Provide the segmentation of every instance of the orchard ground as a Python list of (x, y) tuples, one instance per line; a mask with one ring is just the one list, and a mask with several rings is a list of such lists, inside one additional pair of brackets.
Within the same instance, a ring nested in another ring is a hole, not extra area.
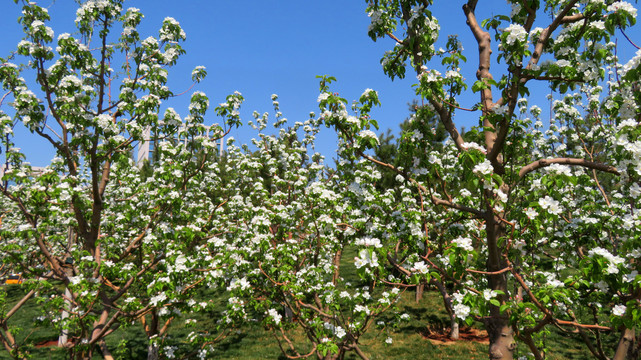
[[(411, 320), (400, 327), (393, 335), (393, 343), (385, 344), (385, 334), (370, 332), (362, 341), (364, 350), (371, 355), (370, 359), (397, 359), (401, 360), (438, 359), (464, 360), (471, 359), (486, 359), (488, 339), (485, 331), (477, 327), (467, 327), (462, 330), (460, 340), (450, 340), (447, 336), (448, 319), (445, 314), (440, 294), (432, 289), (425, 292), (422, 300), (416, 303), (414, 290), (408, 290), (403, 293), (399, 302), (401, 311), (411, 315)], [(285, 359), (270, 331), (259, 324), (255, 323), (239, 327), (217, 346), (213, 358), (234, 360), (267, 359)], [(33, 358), (65, 359), (66, 352), (57, 346), (58, 335), (44, 324), (34, 328), (33, 324), (39, 315), (38, 305), (33, 302), (23, 307), (10, 321), (15, 325), (27, 330), (23, 331), (21, 338), (29, 338), (29, 342), (36, 345), (32, 350)], [(139, 322), (126, 330), (119, 330), (106, 341), (117, 359), (130, 360), (146, 358), (148, 341)], [(571, 359), (594, 359), (582, 343), (578, 334), (570, 335), (553, 332), (548, 339), (549, 353), (547, 358), (552, 360)], [(199, 313), (197, 327), (177, 326), (172, 336), (186, 339), (193, 330), (214, 327), (217, 319), (212, 314)], [(19, 285), (6, 285), (1, 289), (7, 292), (7, 299), (10, 304), (20, 300), (24, 292)], [(354, 282), (359, 281), (352, 263), (344, 258), (342, 266), (347, 279)], [(203, 291), (198, 295), (203, 299), (218, 298), (219, 308), (223, 310), (227, 295)], [(616, 333), (605, 338), (612, 347), (617, 341)], [(345, 253), (347, 259), (356, 255), (355, 248)], [(0, 359), (11, 359), (6, 352), (0, 352)], [(346, 355), (346, 359), (360, 359), (354, 353)], [(296, 340), (305, 343), (302, 333), (298, 335)], [(103, 359), (101, 355), (97, 353), (92, 359)], [(522, 345), (520, 353), (527, 353), (527, 349)]]

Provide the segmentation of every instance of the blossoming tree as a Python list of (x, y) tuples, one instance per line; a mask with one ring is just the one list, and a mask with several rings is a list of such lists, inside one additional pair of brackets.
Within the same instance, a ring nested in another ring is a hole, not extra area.
[[(452, 308), (456, 317), (469, 323), (481, 321), (490, 335), (489, 358), (510, 360), (516, 353), (542, 360), (546, 335), (552, 325), (561, 331), (578, 332), (595, 357), (622, 359), (636, 351), (635, 332), (641, 318), (638, 268), (641, 246), (638, 230), (639, 182), (639, 68), (641, 53), (623, 61), (617, 57), (617, 47), (634, 45), (613, 40), (617, 31), (624, 31), (635, 24), (636, 9), (625, 1), (511, 1), (506, 13), (488, 3), (471, 0), (464, 3), (459, 20), (473, 34), (474, 46), (467, 46), (478, 59), (475, 79), (465, 79), (460, 70), (466, 60), (460, 39), (451, 35), (438, 50), (440, 24), (430, 9), (433, 1), (408, 0), (368, 1), (371, 24), (367, 33), (375, 40), (389, 37), (397, 45), (380, 60), (389, 77), (404, 77), (408, 63), (417, 75), (417, 94), (425, 101), (424, 110), (438, 116), (450, 136), (443, 151), (436, 151), (426, 139), (433, 129), (415, 125), (404, 133), (399, 155), (408, 158), (411, 168), (396, 168), (390, 164), (379, 164), (397, 171), (399, 186), (412, 192), (404, 201), (417, 212), (413, 219), (406, 216), (378, 217), (379, 225), (366, 227), (386, 242), (369, 256), (390, 260), (409, 280), (436, 279), (452, 287)], [(341, 112), (338, 98), (326, 91), (321, 104), (327, 123), (336, 127), (360, 157), (376, 162), (362, 148), (377, 145), (362, 128), (370, 122), (365, 116), (351, 122)], [(455, 114), (470, 112), (478, 117), (478, 125), (462, 137), (455, 122)], [(602, 332), (620, 332), (620, 340), (613, 350), (604, 349)], [(529, 95), (541, 83), (554, 91), (548, 100)], [(401, 230), (414, 226), (417, 231), (396, 236), (385, 231), (396, 226)], [(544, 117), (541, 108), (550, 101), (550, 117)], [(461, 103), (476, 95), (476, 105)], [(501, 66), (491, 69), (496, 60)]]
[[(174, 95), (167, 86), (167, 70), (183, 52), (180, 42), (186, 38), (177, 21), (166, 18), (158, 36), (141, 40), (137, 28), (143, 16), (135, 9), (122, 10), (122, 0), (86, 1), (77, 12), (78, 39), (66, 33), (54, 37), (46, 10), (32, 2), (23, 2), (22, 24), (26, 36), (14, 54), (0, 62), (0, 80), (12, 99), (11, 111), (0, 110), (0, 119), (8, 165), (3, 176), (0, 222), (2, 264), (27, 275), (27, 296), (11, 309), (1, 306), (0, 342), (17, 359), (29, 355), (9, 322), (18, 307), (36, 296), (43, 304), (41, 321), (49, 321), (61, 334), (61, 342), (75, 358), (89, 358), (99, 349), (108, 358), (105, 336), (139, 319), (149, 338), (149, 356), (205, 356), (220, 332), (194, 333), (188, 339), (197, 347), (175, 346), (166, 334), (177, 313), (190, 323), (189, 312), (212, 308), (210, 301), (195, 302), (190, 296), (200, 285), (232, 293), (220, 330), (255, 311), (292, 358), (308, 354), (337, 359), (352, 350), (365, 359), (357, 340), (396, 299), (398, 290), (374, 291), (373, 286), (432, 283), (440, 289), (453, 321), (482, 322), (490, 334), (490, 359), (511, 359), (516, 354), (543, 359), (545, 338), (551, 327), (579, 333), (595, 357), (622, 359), (637, 350), (636, 332), (641, 316), (638, 266), (641, 250), (639, 207), (641, 164), (639, 69), (641, 54), (620, 61), (613, 35), (635, 24), (636, 9), (624, 1), (510, 1), (511, 12), (479, 20), (485, 9), (474, 0), (466, 1), (460, 16), (474, 36), (478, 61), (475, 81), (466, 80), (459, 69), (466, 60), (458, 37), (449, 37), (440, 50), (436, 49), (440, 27), (428, 0), (384, 0), (368, 2), (372, 39), (390, 37), (397, 45), (382, 58), (383, 70), (392, 77), (404, 77), (408, 63), (417, 75), (417, 92), (426, 104), (419, 109), (428, 118), (437, 117), (450, 135), (444, 145), (433, 141), (433, 129), (416, 120), (404, 132), (398, 155), (405, 168), (379, 162), (366, 151), (379, 145), (368, 112), (379, 103), (376, 91), (366, 89), (349, 114), (346, 100), (329, 91), (332, 78), (321, 78), (320, 116), (271, 136), (260, 133), (256, 152), (232, 146), (225, 166), (215, 160), (215, 141), (240, 122), (241, 94), (232, 94), (215, 111), (225, 119), (225, 127), (202, 125), (209, 101), (204, 93), (195, 92), (184, 120), (172, 108), (159, 117), (161, 103)], [(57, 155), (42, 172), (34, 172), (10, 136), (16, 120), (50, 145)], [(319, 156), (307, 154), (321, 122), (338, 129), (341, 156), (334, 175), (325, 173)], [(134, 145), (144, 141), (147, 127), (163, 137), (155, 145), (156, 156), (149, 172), (141, 173), (130, 157)], [(351, 289), (341, 277), (339, 261), (348, 243), (359, 247), (353, 264), (369, 289)], [(541, 99), (528, 95), (537, 82), (552, 87), (550, 117), (543, 118)], [(462, 137), (453, 118), (462, 111), (476, 113), (479, 123)], [(380, 175), (374, 166), (383, 166), (397, 173), (397, 189), (376, 188)], [(296, 325), (304, 331), (311, 344), (302, 351), (289, 340), (288, 331)], [(601, 333), (618, 331), (621, 339), (613, 350), (604, 347)], [(476, 105), (465, 107), (463, 94), (478, 97)], [(267, 118), (256, 115), (256, 128), (265, 129)], [(229, 179), (224, 173), (232, 166), (241, 176)], [(37, 83), (31, 86), (20, 74), (32, 74)], [(206, 73), (198, 67), (192, 77), (198, 82)], [(494, 59), (501, 64), (498, 71), (490, 69)], [(278, 114), (277, 127), (286, 123)]]
[[(267, 132), (268, 115), (255, 112), (252, 124), (259, 133), (253, 143), (255, 151), (230, 144), (226, 155), (230, 166), (238, 170), (228, 186), (235, 192), (224, 206), (229, 215), (227, 232), (209, 241), (226, 246), (226, 250), (235, 261), (226, 270), (227, 276), (232, 278), (229, 284), (231, 312), (239, 318), (257, 318), (271, 332), (286, 357), (295, 358), (314, 356), (324, 359), (341, 359), (348, 352), (354, 352), (363, 359), (369, 358), (358, 342), (368, 330), (377, 326), (377, 319), (382, 313), (395, 306), (400, 290), (396, 288), (380, 291), (364, 284), (348, 283), (343, 277), (345, 272), (354, 269), (340, 267), (345, 248), (353, 242), (374, 244), (365, 233), (356, 229), (355, 222), (362, 221), (362, 214), (346, 184), (346, 179), (356, 172), (362, 172), (362, 176), (381, 176), (375, 169), (339, 166), (330, 173), (321, 154), (314, 152), (315, 137), (324, 119), (313, 116), (304, 122), (297, 122), (290, 126), (279, 111), (277, 96), (273, 96), (278, 134), (270, 136)], [(362, 252), (356, 263), (357, 269), (377, 261), (366, 252)], [(308, 341), (295, 341), (293, 335), (301, 330)], [(385, 332), (394, 326), (388, 322)]]
[[(203, 126), (208, 100), (203, 92), (192, 93), (188, 116), (183, 119), (171, 108), (159, 117), (161, 103), (174, 95), (167, 86), (168, 70), (184, 52), (180, 45), (186, 35), (173, 18), (165, 18), (157, 37), (140, 38), (137, 28), (143, 16), (136, 8), (122, 10), (122, 0), (85, 1), (78, 9), (76, 21), (79, 38), (64, 33), (57, 36), (47, 24), (49, 13), (34, 2), (22, 2), (23, 10), (20, 20), (26, 35), (14, 54), (1, 60), (0, 79), (12, 102), (6, 112), (6, 102), (0, 112), (8, 166), (5, 170), (1, 189), (4, 207), (0, 232), (3, 264), (25, 275), (28, 292), (24, 299), (2, 315), (0, 341), (12, 355), (19, 358), (27, 357), (28, 344), (16, 340), (15, 331), (7, 322), (17, 308), (34, 296), (43, 304), (40, 321), (52, 324), (61, 334), (60, 345), (66, 347), (74, 358), (90, 358), (99, 347), (105, 357), (110, 356), (104, 338), (115, 330), (140, 319), (149, 338), (149, 359), (157, 358), (161, 350), (172, 354), (177, 350), (165, 342), (168, 328), (177, 313), (187, 314), (213, 306), (207, 302), (193, 304), (188, 301), (198, 286), (224, 286), (222, 271), (226, 255), (205, 239), (225, 228), (216, 212), (219, 199), (202, 195), (211, 189), (220, 188), (219, 168), (209, 160), (217, 148), (214, 140), (222, 138), (225, 132), (219, 125)], [(34, 172), (11, 137), (16, 122), (25, 126), (33, 135), (47, 142), (56, 156), (42, 172)], [(130, 156), (135, 145), (148, 140), (143, 134), (146, 127), (163, 136), (155, 145), (157, 156), (151, 173), (143, 176)], [(238, 108), (243, 97), (235, 93), (217, 112), (224, 117), (227, 130), (238, 124)], [(216, 339), (213, 331), (212, 335), (191, 337), (202, 357), (206, 355), (208, 343)], [(206, 74), (204, 68), (198, 66), (193, 73), (193, 80), (199, 82)], [(35, 77), (35, 84), (30, 84), (21, 73)], [(179, 351), (190, 352), (184, 344)]]

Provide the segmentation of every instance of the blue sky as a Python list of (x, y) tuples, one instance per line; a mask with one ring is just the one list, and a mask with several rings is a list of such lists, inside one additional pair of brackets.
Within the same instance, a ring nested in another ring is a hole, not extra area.
[[(365, 88), (377, 89), (384, 107), (376, 110), (374, 116), (380, 121), (381, 130), (391, 126), (396, 131), (397, 125), (408, 115), (407, 104), (415, 97), (411, 86), (415, 77), (392, 82), (382, 72), (379, 60), (383, 52), (394, 44), (389, 41), (374, 43), (367, 35), (368, 19), (364, 1), (248, 1), (159, 0), (151, 1), (125, 0), (125, 7), (138, 7), (145, 16), (141, 28), (141, 38), (156, 34), (164, 18), (170, 16), (179, 21), (188, 36), (184, 46), (187, 52), (169, 72), (170, 86), (176, 94), (189, 88), (192, 68), (199, 65), (206, 66), (208, 73), (207, 78), (190, 91), (203, 91), (209, 96), (211, 106), (209, 123), (219, 122), (213, 111), (213, 107), (224, 100), (226, 95), (240, 90), (246, 100), (241, 111), (245, 123), (250, 119), (253, 111), (274, 113), (270, 98), (271, 94), (278, 94), (282, 113), (290, 122), (307, 120), (310, 111), (318, 112), (318, 82), (315, 75), (328, 74), (338, 78), (332, 89), (350, 101), (358, 98)], [(0, 56), (6, 56), (22, 38), (21, 28), (17, 21), (21, 6), (6, 2), (0, 15), (4, 31), (0, 43)], [(52, 20), (50, 24), (56, 35), (65, 32), (73, 33), (76, 5), (72, 0), (38, 1), (42, 7), (48, 7)], [(50, 147), (38, 142), (19, 129), (20, 123), (16, 128), (17, 144), (27, 155), (32, 165), (45, 166), (54, 155)], [(335, 150), (336, 140), (329, 128), (319, 135), (318, 147), (329, 159)], [(183, 115), (187, 114), (189, 93), (166, 103)], [(256, 134), (251, 128), (244, 127), (231, 133), (238, 141), (247, 142)]]
[[(246, 124), (254, 110), (274, 114), (269, 95), (278, 93), (282, 113), (290, 122), (306, 120), (310, 111), (317, 112), (318, 81), (314, 76), (322, 74), (334, 75), (338, 80), (331, 88), (350, 101), (358, 98), (365, 88), (378, 90), (382, 106), (373, 112), (373, 117), (379, 121), (381, 132), (390, 127), (397, 133), (398, 125), (409, 115), (408, 103), (416, 97), (411, 85), (417, 81), (409, 70), (407, 79), (392, 81), (383, 74), (379, 61), (384, 51), (393, 47), (393, 40), (383, 39), (376, 43), (367, 36), (369, 21), (364, 0), (329, 0), (321, 1), (275, 0), (224, 1), (220, 0), (127, 0), (124, 7), (138, 7), (145, 16), (141, 28), (141, 38), (156, 34), (165, 16), (171, 16), (180, 22), (187, 35), (185, 46), (187, 53), (170, 72), (170, 86), (175, 94), (190, 88), (191, 69), (201, 64), (208, 69), (208, 77), (193, 89), (205, 92), (210, 97), (211, 109), (208, 123), (220, 122), (213, 113), (213, 107), (234, 91), (240, 91), (246, 100), (241, 112)], [(448, 34), (458, 33), (467, 51), (468, 62), (462, 73), (472, 84), (477, 61), (475, 54), (476, 45), (466, 25), (460, 2), (437, 0), (433, 10), (440, 21), (442, 30), (439, 45), (444, 45)], [(21, 28), (17, 21), (21, 7), (6, 1), (0, 16), (3, 27), (3, 35), (0, 39), (0, 57), (10, 53), (22, 37)], [(72, 0), (44, 0), (37, 3), (48, 8), (53, 21), (49, 24), (57, 34), (65, 32), (73, 33), (76, 5)], [(22, 148), (33, 165), (46, 165), (54, 154), (51, 148), (33, 140), (23, 131), (16, 130), (17, 146)], [(336, 138), (328, 128), (319, 135), (317, 147), (327, 158), (332, 158), (336, 145)], [(183, 115), (187, 114), (189, 93), (166, 103)], [(469, 128), (477, 123), (477, 115), (459, 112), (456, 119), (458, 126)], [(251, 128), (244, 127), (231, 133), (239, 142), (248, 142), (256, 134)], [(506, 6), (504, 0), (491, 0), (488, 7), (479, 8), (480, 18)], [(462, 107), (471, 107), (477, 99), (471, 97), (461, 100)], [(546, 103), (539, 103), (545, 109)]]

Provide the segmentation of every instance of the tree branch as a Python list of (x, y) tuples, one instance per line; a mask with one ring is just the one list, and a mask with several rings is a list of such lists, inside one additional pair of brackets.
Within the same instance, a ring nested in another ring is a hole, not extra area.
[(557, 16), (549, 26), (542, 31), (536, 44), (530, 60), (526, 68), (531, 69), (533, 65), (537, 64), (543, 52), (544, 47), (551, 35), (558, 26), (563, 23), (568, 23), (571, 17), (565, 17), (568, 12), (573, 9), (578, 0), (574, 0), (569, 3), (566, 6)]
[(620, 26), (619, 29), (620, 31), (626, 39), (631, 45), (637, 49), (641, 49), (641, 48), (632, 41), (623, 30)]
[(597, 170), (614, 174), (619, 175), (618, 171), (615, 167), (606, 164), (589, 161), (584, 159), (568, 158), (554, 158), (552, 159), (541, 159), (533, 162), (521, 168), (519, 172), (519, 177), (522, 178), (529, 173), (533, 171), (550, 165), (555, 163), (569, 165), (586, 167), (587, 168)]
[(404, 42), (396, 37), (395, 35), (391, 33), (387, 33), (387, 34), (391, 39), (395, 40), (398, 44), (403, 45), (404, 45)]
[(431, 97), (427, 99), (439, 115), (441, 122), (459, 150), (463, 152), (463, 146), (464, 140), (460, 135), (452, 119), (451, 114), (445, 106), (443, 106), (443, 101), (437, 98)]
[[(490, 63), (492, 50), (491, 47), (491, 37), (489, 33), (483, 30), (477, 20), (474, 12), (478, 0), (470, 0), (463, 6), (463, 10), (467, 19), (466, 23), (472, 32), (478, 44), (479, 62), (478, 68), (476, 74), (477, 80), (485, 80), (483, 79), (494, 80), (490, 72)], [(487, 115), (491, 110), (493, 106), (493, 97), (491, 87), (487, 87), (481, 90), (481, 99), (483, 115)], [(487, 118), (483, 120), (483, 125), (486, 130), (484, 132), (487, 151), (490, 152), (494, 146), (496, 135), (494, 131), (494, 127)]]

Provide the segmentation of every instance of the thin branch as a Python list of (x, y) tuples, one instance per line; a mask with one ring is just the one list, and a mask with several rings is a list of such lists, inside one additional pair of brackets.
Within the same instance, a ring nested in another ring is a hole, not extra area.
[(457, 109), (465, 111), (472, 112), (478, 111), (478, 109), (464, 108), (451, 103), (439, 97), (438, 96), (438, 100), (448, 105)]
[(581, 13), (580, 13), (572, 15), (562, 17), (560, 21), (561, 24), (565, 24), (577, 22), (582, 20), (585, 19), (585, 15)]
[(487, 275), (498, 275), (512, 270), (512, 268), (510, 267), (506, 267), (506, 268), (496, 271), (491, 272), (475, 270), (471, 269), (466, 269), (467, 272), (482, 274)]
[(613, 328), (605, 326), (599, 325), (593, 324), (595, 325), (589, 324), (582, 324), (574, 321), (570, 321), (555, 319), (554, 321), (560, 325), (573, 326), (580, 328), (581, 328), (610, 331), (614, 329)]
[(398, 43), (402, 45), (404, 45), (404, 42), (396, 37), (395, 35), (391, 33), (387, 33), (387, 35)]
[(452, 115), (444, 105), (441, 99), (431, 97), (427, 99), (439, 115), (441, 122), (459, 150), (463, 149), (462, 145), (464, 141), (462, 137), (458, 131), (452, 119)]
[(10, 91), (8, 92), (6, 92), (2, 97), (0, 100), (0, 105), (1, 107), (5, 99), (8, 95), (12, 94), (12, 92)]
[(369, 359), (362, 351), (358, 346), (356, 343), (353, 346), (354, 351), (361, 357), (361, 359), (365, 360), (369, 360)]
[[(595, 356), (595, 358), (602, 360), (606, 360), (607, 358), (603, 356), (598, 351), (593, 345), (591, 340), (589, 338), (584, 329), (580, 327), (577, 328), (579, 334), (591, 353)], [(577, 318), (576, 317), (572, 312), (573, 311), (568, 311), (568, 315), (570, 315), (573, 320), (573, 321), (578, 322)]]
[(555, 163), (562, 164), (586, 167), (587, 168), (597, 170), (614, 174), (619, 175), (618, 170), (613, 166), (601, 163), (594, 162), (583, 159), (569, 158), (554, 158), (552, 159), (541, 159), (533, 162), (521, 168), (519, 172), (519, 177), (522, 178), (529, 173), (533, 171), (550, 165)]
[(108, 27), (108, 22), (106, 18), (103, 22), (103, 31), (101, 32), (102, 44), (101, 49), (100, 72), (98, 77), (99, 87), (98, 99), (97, 110), (98, 113), (103, 113), (103, 107), (105, 91), (105, 72), (107, 71), (106, 67), (107, 55), (107, 36), (108, 32), (106, 31)]
[(188, 92), (189, 91), (194, 87), (196, 83), (195, 82), (191, 84), (189, 88), (178, 94), (172, 96), (172, 97), (176, 97), (181, 96)]
[[(504, 94), (497, 102), (496, 106), (503, 106), (504, 101), (508, 103), (508, 109), (507, 116), (504, 116), (498, 123), (498, 129), (493, 147), (488, 149), (488, 153), (487, 157), (495, 168), (498, 175), (503, 175), (505, 170), (503, 165), (504, 160), (499, 156), (504, 147), (510, 128), (510, 126), (519, 93), (519, 89), (527, 80), (521, 79), (523, 67), (521, 60), (518, 65), (510, 68), (515, 80)], [(525, 6), (528, 16), (524, 25), (525, 31), (530, 32), (536, 18), (536, 10), (526, 5)]]
[(620, 26), (619, 29), (623, 35), (628, 41), (629, 43), (637, 49), (641, 49), (641, 48), (634, 43), (627, 35)]
[(535, 343), (531, 335), (531, 333), (527, 332), (526, 331), (522, 337), (521, 337), (529, 348), (530, 348), (530, 352), (534, 355), (535, 360), (543, 360), (544, 358), (542, 355), (542, 353), (538, 348)]
[(288, 285), (286, 283), (278, 282), (274, 280), (263, 270), (261, 261), (260, 263), (259, 261), (258, 266), (259, 268), (261, 273), (269, 280), (275, 285), (280, 286)]
[(558, 26), (563, 22), (566, 15), (569, 11), (573, 9), (578, 0), (574, 0), (569, 3), (566, 6), (557, 16), (549, 26), (542, 31), (536, 44), (534, 51), (530, 60), (526, 68), (531, 69), (533, 65), (537, 64), (543, 52), (544, 47), (551, 35)]
[(0, 320), (0, 323), (6, 323), (6, 321), (16, 313), (35, 293), (37, 291), (33, 290), (32, 290), (26, 294), (22, 299), (15, 304), (9, 312), (7, 312), (3, 319)]
[(580, 79), (573, 79), (567, 78), (560, 76), (555, 76), (543, 75), (535, 76), (526, 74), (526, 75), (521, 76), (522, 79), (529, 80), (551, 81), (560, 81), (570, 83), (584, 83), (585, 81), (586, 80)]
[(296, 300), (297, 303), (301, 306), (305, 308), (307, 308), (314, 311), (323, 316), (330, 318), (334, 318), (334, 316), (326, 313), (318, 308), (312, 305), (304, 303), (300, 300)]
[(554, 318), (552, 312), (547, 308), (537, 299), (518, 272), (512, 268), (511, 272), (514, 277), (520, 285), (525, 291), (529, 297), (531, 302), (545, 314), (553, 319), (553, 322), (558, 325), (572, 326), (577, 327), (592, 329), (606, 330), (610, 330), (612, 328), (594, 324), (583, 324), (573, 321), (562, 320)]
[(285, 350), (282, 346), (280, 339), (274, 334), (274, 337), (277, 339), (278, 345), (281, 350), (282, 354), (288, 358), (289, 359), (298, 359), (307, 358), (311, 356), (317, 349), (317, 345), (313, 343), (313, 347), (312, 349), (308, 354), (302, 355), (296, 351), (294, 346), (293, 344), (285, 334), (283, 328), (278, 328), (280, 329), (283, 336), (283, 337), (290, 347), (290, 349), (296, 353), (297, 354), (296, 356), (288, 355)]

